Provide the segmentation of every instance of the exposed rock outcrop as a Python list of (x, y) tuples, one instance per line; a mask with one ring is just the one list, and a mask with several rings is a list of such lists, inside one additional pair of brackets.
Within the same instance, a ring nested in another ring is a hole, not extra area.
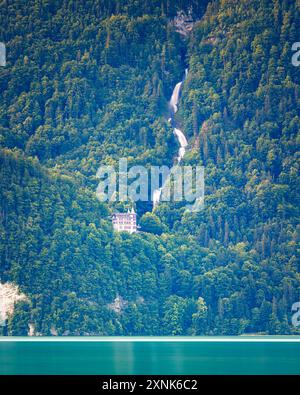
[(22, 300), (26, 300), (27, 298), (25, 294), (21, 293), (20, 292), (18, 286), (12, 283), (8, 283), (2, 284), (0, 282), (0, 325), (4, 325), (9, 316), (13, 314), (15, 303)]
[(174, 27), (177, 32), (185, 36), (187, 36), (191, 31), (193, 29), (194, 23), (191, 11), (187, 14), (183, 11), (179, 11), (173, 21)]
[(108, 308), (112, 310), (118, 314), (120, 314), (122, 311), (125, 306), (126, 308), (126, 306), (128, 302), (124, 300), (121, 296), (118, 295), (114, 300), (114, 302), (108, 305)]

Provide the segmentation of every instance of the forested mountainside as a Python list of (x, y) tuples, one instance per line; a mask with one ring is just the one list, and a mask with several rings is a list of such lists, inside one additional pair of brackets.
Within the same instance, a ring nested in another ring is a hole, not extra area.
[[(232, 335), (249, 333), (296, 334), (300, 331), (291, 324), (291, 306), (300, 299), (299, 264), (299, 148), (300, 110), (300, 67), (292, 66), (292, 44), (300, 39), (299, 2), (290, 0), (148, 1), (133, 0), (59, 1), (50, 0), (10, 1), (0, 1), (0, 41), (7, 45), (7, 66), (0, 68), (0, 183), (0, 282), (17, 284), (28, 299), (18, 302), (5, 327), (0, 328), (3, 334), (26, 335), (30, 325), (32, 334), (53, 335)], [(134, 234), (113, 232), (110, 214), (115, 207), (98, 201), (95, 194), (97, 183), (95, 176), (100, 164), (116, 165), (119, 157), (127, 157), (129, 165), (171, 165), (179, 148), (166, 116), (168, 100), (176, 83), (181, 80), (186, 66), (190, 71), (184, 83), (176, 120), (187, 136), (189, 145), (183, 163), (205, 166), (205, 208), (200, 212), (187, 214), (182, 204), (160, 203), (153, 213), (142, 214), (152, 209), (151, 204), (138, 203), (139, 218), (145, 232)], [(172, 22), (178, 11), (191, 12), (195, 24), (187, 38), (177, 33)]]

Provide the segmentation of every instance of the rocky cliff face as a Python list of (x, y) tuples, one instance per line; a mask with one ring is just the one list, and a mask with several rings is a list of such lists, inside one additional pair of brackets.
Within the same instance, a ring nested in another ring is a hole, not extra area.
[(15, 303), (18, 301), (27, 299), (26, 295), (22, 293), (20, 293), (18, 286), (12, 283), (6, 283), (4, 284), (0, 284), (0, 325), (4, 325), (9, 316), (13, 314), (14, 308)]
[(191, 11), (187, 14), (183, 11), (179, 11), (173, 21), (174, 27), (176, 31), (184, 36), (189, 36), (187, 35), (191, 32), (192, 28), (193, 30), (194, 22)]

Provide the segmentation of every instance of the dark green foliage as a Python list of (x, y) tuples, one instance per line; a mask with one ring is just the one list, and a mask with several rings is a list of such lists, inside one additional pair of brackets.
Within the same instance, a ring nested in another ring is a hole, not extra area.
[(155, 214), (151, 213), (147, 213), (142, 216), (142, 217), (140, 221), (141, 230), (143, 231), (160, 235), (163, 231), (163, 226), (160, 220)]

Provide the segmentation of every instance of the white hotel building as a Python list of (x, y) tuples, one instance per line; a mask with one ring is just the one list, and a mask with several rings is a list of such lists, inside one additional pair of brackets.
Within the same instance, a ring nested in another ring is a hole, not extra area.
[(136, 233), (137, 231), (137, 227), (136, 214), (133, 208), (132, 208), (130, 212), (129, 209), (127, 213), (114, 213), (112, 216), (112, 221), (113, 227), (115, 231), (125, 231), (131, 233)]

